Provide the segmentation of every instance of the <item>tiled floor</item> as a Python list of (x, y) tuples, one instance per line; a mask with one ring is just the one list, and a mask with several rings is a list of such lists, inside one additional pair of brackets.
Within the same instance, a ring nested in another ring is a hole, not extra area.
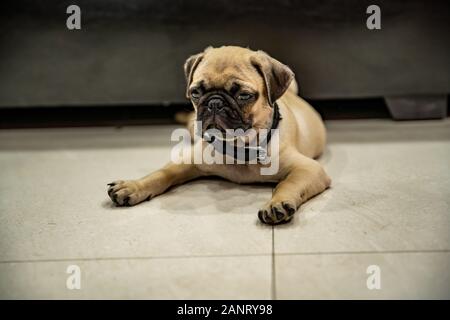
[[(174, 298), (178, 299), (225, 298), (245, 299), (360, 298), (450, 298), (450, 121), (394, 122), (386, 120), (328, 122), (329, 140), (327, 151), (321, 160), (333, 181), (332, 188), (303, 206), (291, 224), (271, 228), (257, 222), (257, 211), (271, 196), (271, 186), (240, 186), (221, 180), (201, 180), (173, 189), (166, 194), (133, 208), (115, 208), (106, 196), (106, 183), (116, 179), (139, 177), (163, 165), (170, 157), (172, 126), (27, 130), (0, 130), (0, 298)], [(81, 290), (69, 290), (66, 286), (68, 265), (79, 265), (81, 272)], [(379, 266), (381, 289), (367, 289), (367, 268), (372, 265)]]

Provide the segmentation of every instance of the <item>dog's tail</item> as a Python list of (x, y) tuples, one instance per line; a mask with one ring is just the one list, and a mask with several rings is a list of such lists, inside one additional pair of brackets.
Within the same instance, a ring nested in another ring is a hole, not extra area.
[(287, 90), (288, 90), (292, 92), (297, 95), (298, 95), (298, 85), (296, 79), (294, 78), (291, 82), (291, 84), (289, 86)]
[(193, 111), (180, 111), (176, 113), (174, 117), (175, 122), (179, 123), (180, 124), (186, 125), (188, 124), (194, 119), (195, 115)]

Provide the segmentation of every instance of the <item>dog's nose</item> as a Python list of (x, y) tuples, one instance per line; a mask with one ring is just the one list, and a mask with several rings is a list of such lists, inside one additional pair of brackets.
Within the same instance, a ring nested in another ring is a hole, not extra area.
[(208, 101), (208, 110), (211, 111), (215, 110), (218, 111), (222, 110), (224, 106), (224, 102), (223, 99), (219, 98), (213, 98)]

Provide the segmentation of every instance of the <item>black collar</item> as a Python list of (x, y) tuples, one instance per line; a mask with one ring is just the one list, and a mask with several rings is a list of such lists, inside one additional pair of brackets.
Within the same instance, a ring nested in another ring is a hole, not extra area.
[(277, 129), (280, 121), (282, 119), (279, 110), (277, 103), (275, 102), (273, 105), (274, 110), (272, 120), (272, 124), (270, 129), (269, 129), (265, 140), (261, 141), (258, 146), (246, 146), (242, 147), (238, 150), (237, 146), (228, 142), (224, 140), (214, 139), (210, 139), (213, 141), (207, 141), (212, 144), (215, 150), (223, 154), (227, 154), (237, 160), (248, 162), (253, 160), (256, 158), (258, 163), (264, 162), (267, 156), (267, 148), (272, 136), (272, 130)]
[(269, 131), (267, 139), (267, 144), (268, 144), (271, 138), (271, 130), (276, 129), (277, 129), (279, 124), (280, 120), (282, 120), (279, 110), (278, 104), (275, 101), (273, 105), (274, 111), (274, 112), (272, 120), (272, 125)]

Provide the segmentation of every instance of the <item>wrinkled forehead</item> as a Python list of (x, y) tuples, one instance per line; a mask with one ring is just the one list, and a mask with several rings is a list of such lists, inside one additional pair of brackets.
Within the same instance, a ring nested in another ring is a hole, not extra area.
[(258, 91), (262, 88), (263, 82), (262, 78), (257, 71), (255, 67), (251, 64), (249, 59), (232, 57), (209, 57), (206, 55), (194, 72), (192, 84), (193, 86), (201, 84), (205, 87), (206, 90), (213, 89), (224, 89), (229, 91), (237, 87), (254, 91)]

